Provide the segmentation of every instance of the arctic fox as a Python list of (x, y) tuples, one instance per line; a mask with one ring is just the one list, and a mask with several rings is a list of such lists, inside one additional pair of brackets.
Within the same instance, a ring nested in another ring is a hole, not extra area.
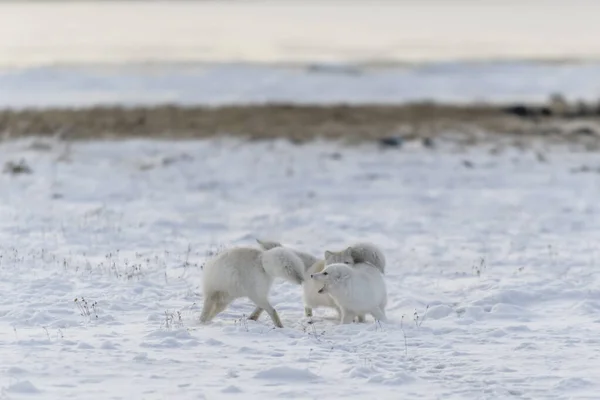
[(302, 260), (293, 252), (282, 247), (273, 248), (267, 251), (251, 248), (237, 247), (226, 250), (210, 260), (205, 264), (203, 282), (204, 303), (200, 318), (201, 323), (208, 322), (221, 312), (234, 300), (242, 297), (246, 297), (256, 304), (256, 308), (248, 319), (257, 320), (262, 312), (266, 310), (276, 327), (283, 327), (278, 314), (268, 300), (268, 295), (274, 279), (279, 277), (296, 284), (302, 284), (305, 277), (305, 269)]
[[(289, 249), (298, 255), (304, 262), (306, 270), (305, 279), (302, 284), (303, 292), (303, 299), (305, 307), (305, 316), (310, 317), (313, 315), (313, 309), (321, 307), (336, 309), (339, 317), (340, 311), (336, 304), (328, 294), (318, 292), (322, 288), (322, 284), (310, 279), (310, 275), (316, 273), (322, 272), (326, 265), (337, 263), (345, 263), (349, 265), (367, 262), (372, 264), (376, 267), (383, 273), (385, 269), (386, 260), (382, 251), (375, 244), (364, 242), (359, 242), (354, 244), (342, 251), (338, 252), (324, 251), (325, 258), (321, 260), (309, 254), (290, 248)], [(267, 250), (282, 246), (280, 242), (266, 241), (256, 239), (262, 248)], [(364, 316), (358, 315), (358, 322), (364, 322)]]
[[(386, 262), (384, 254), (376, 245), (366, 242), (357, 242), (339, 252), (325, 251), (323, 260), (312, 266), (309, 270), (311, 274), (320, 272), (327, 266), (332, 264), (341, 263), (351, 266), (362, 263), (369, 263), (384, 273)], [(305, 316), (312, 316), (312, 308), (325, 307), (334, 308), (340, 316), (340, 311), (332, 298), (325, 293), (319, 290), (323, 287), (313, 280), (307, 279), (303, 285), (305, 306)], [(364, 315), (358, 314), (358, 322), (364, 322)]]
[(385, 308), (387, 304), (387, 292), (382, 273), (370, 263), (358, 263), (351, 267), (342, 263), (329, 264), (321, 273), (311, 274), (311, 279), (324, 283), (324, 287), (319, 292), (329, 294), (341, 312), (340, 324), (347, 324), (353, 322), (355, 316), (370, 314), (377, 320), (386, 322)]

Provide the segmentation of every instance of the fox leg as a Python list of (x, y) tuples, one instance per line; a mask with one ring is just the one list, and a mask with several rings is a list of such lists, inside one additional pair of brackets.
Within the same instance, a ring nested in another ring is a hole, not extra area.
[(334, 308), (336, 312), (338, 317), (341, 318), (343, 313), (342, 312), (341, 308), (336, 304), (334, 304)]
[(387, 318), (384, 310), (378, 307), (377, 309), (372, 310), (371, 314), (375, 319), (380, 321), (383, 322), (387, 322)]
[(212, 314), (211, 319), (213, 318), (227, 308), (227, 306), (231, 303), (232, 299), (224, 293), (220, 293), (216, 300), (216, 302), (212, 311)]
[(248, 318), (248, 319), (252, 320), (257, 321), (264, 310), (265, 309), (259, 308), (261, 307), (256, 307), (253, 312), (252, 312)]
[(272, 306), (266, 298), (258, 297), (254, 296), (249, 298), (256, 304), (258, 308), (262, 309), (267, 312), (267, 313), (271, 318), (275, 326), (279, 328), (283, 328), (281, 321), (277, 312)]
[(217, 303), (217, 299), (218, 293), (205, 293), (203, 307), (200, 318), (200, 322), (204, 323), (208, 322), (217, 314), (212, 311), (214, 311)]
[(341, 319), (340, 324), (348, 324), (352, 323), (355, 315), (347, 310), (342, 309), (341, 312)]

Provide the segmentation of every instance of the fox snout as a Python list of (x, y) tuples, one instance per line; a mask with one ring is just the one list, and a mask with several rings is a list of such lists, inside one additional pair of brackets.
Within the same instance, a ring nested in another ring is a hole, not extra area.
[(326, 279), (326, 278), (328, 274), (327, 272), (320, 272), (322, 273), (318, 273), (312, 274), (310, 275), (311, 279), (318, 280), (322, 280)]

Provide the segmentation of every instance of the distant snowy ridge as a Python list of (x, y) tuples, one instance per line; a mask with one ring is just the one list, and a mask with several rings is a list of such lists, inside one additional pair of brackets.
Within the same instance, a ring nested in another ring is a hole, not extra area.
[(410, 67), (363, 67), (340, 64), (314, 64), (307, 66), (274, 66), (251, 64), (169, 64), (148, 66), (138, 65), (71, 67), (37, 67), (0, 70), (0, 106), (13, 108), (58, 106), (73, 107), (103, 104), (132, 105), (152, 105), (168, 103), (183, 105), (239, 105), (251, 103), (281, 102), (306, 104), (359, 103), (400, 103), (429, 100), (456, 103), (491, 102), (544, 102), (553, 94), (558, 92), (570, 100), (596, 101), (600, 95), (600, 63), (549, 64), (528, 62), (498, 63), (439, 63)]

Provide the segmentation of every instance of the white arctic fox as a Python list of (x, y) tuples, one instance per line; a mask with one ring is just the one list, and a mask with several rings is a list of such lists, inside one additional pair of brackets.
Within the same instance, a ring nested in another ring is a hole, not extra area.
[(370, 263), (360, 263), (350, 266), (342, 263), (330, 264), (320, 273), (311, 274), (311, 278), (324, 284), (320, 292), (329, 294), (341, 312), (340, 324), (351, 323), (356, 316), (370, 314), (377, 320), (386, 322), (385, 308), (387, 304), (387, 292), (382, 273)]
[[(313, 309), (321, 307), (336, 309), (339, 317), (340, 310), (331, 297), (326, 293), (319, 292), (323, 285), (315, 280), (310, 279), (310, 275), (323, 271), (326, 265), (337, 263), (344, 263), (350, 265), (367, 262), (373, 265), (384, 273), (386, 262), (384, 254), (376, 245), (366, 242), (358, 242), (339, 252), (325, 251), (323, 261), (309, 254), (290, 248), (289, 249), (295, 253), (303, 260), (305, 267), (305, 279), (302, 284), (303, 290), (303, 299), (305, 307), (305, 314), (308, 318), (313, 315)], [(279, 242), (265, 241), (256, 239), (262, 248), (267, 250), (283, 246)], [(364, 316), (359, 314), (358, 321), (364, 323)]]
[(237, 298), (246, 297), (255, 303), (257, 307), (248, 319), (257, 320), (262, 312), (266, 310), (276, 327), (283, 327), (277, 312), (272, 306), (268, 299), (269, 292), (274, 279), (279, 277), (296, 284), (302, 284), (305, 277), (304, 263), (296, 254), (288, 249), (281, 247), (264, 250), (242, 247), (237, 247), (226, 250), (205, 263), (203, 270), (203, 285), (204, 303), (200, 318), (201, 323), (205, 323), (211, 320)]

